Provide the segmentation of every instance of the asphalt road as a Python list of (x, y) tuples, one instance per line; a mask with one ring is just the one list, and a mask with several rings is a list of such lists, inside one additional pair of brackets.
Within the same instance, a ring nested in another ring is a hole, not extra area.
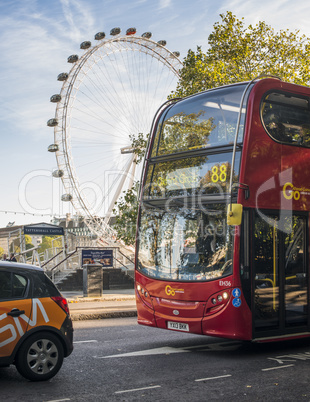
[(310, 401), (310, 340), (267, 344), (245, 344), (240, 342), (193, 335), (138, 326), (135, 318), (125, 318), (75, 322), (75, 349), (72, 355), (66, 359), (60, 372), (52, 380), (42, 383), (32, 383), (25, 380), (19, 375), (14, 367), (0, 369), (0, 401), (153, 401), (248, 401)]

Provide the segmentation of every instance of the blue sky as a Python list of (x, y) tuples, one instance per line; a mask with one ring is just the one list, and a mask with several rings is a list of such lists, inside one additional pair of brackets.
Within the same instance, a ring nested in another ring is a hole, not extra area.
[[(181, 58), (185, 57), (188, 49), (195, 49), (198, 44), (206, 51), (208, 36), (215, 22), (220, 20), (219, 14), (230, 10), (239, 18), (244, 17), (246, 26), (263, 20), (276, 29), (299, 29), (301, 33), (310, 36), (310, 3), (306, 0), (296, 0), (292, 6), (292, 1), (280, 0), (259, 0), (220, 0), (216, 1), (200, 0), (117, 0), (0, 0), (0, 33), (2, 54), (0, 68), (1, 95), (0, 100), (1, 142), (1, 172), (0, 227), (6, 226), (8, 222), (14, 221), (18, 224), (44, 221), (49, 223), (50, 217), (36, 215), (50, 213), (61, 214), (67, 211), (58, 200), (62, 191), (57, 184), (53, 184), (50, 174), (56, 167), (55, 155), (47, 152), (47, 146), (53, 142), (53, 130), (45, 125), (47, 120), (55, 116), (55, 105), (49, 102), (50, 96), (59, 92), (61, 86), (57, 79), (59, 72), (68, 71), (67, 57), (71, 54), (80, 52), (79, 45), (83, 40), (93, 40), (94, 34), (99, 31), (109, 32), (112, 27), (121, 27), (124, 33), (128, 27), (136, 27), (139, 34), (151, 30), (154, 40), (166, 39), (169, 51), (180, 50)], [(26, 215), (6, 213), (2, 211), (26, 212)]]

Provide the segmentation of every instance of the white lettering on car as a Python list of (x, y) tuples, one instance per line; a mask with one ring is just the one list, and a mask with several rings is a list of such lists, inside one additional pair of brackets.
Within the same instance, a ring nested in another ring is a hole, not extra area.
[(18, 317), (13, 317), (15, 324), (20, 336), (22, 336), (24, 333), (23, 328), (22, 330), (21, 324)]
[(38, 299), (33, 299), (33, 301), (32, 306), (33, 304), (32, 311), (32, 319), (28, 318), (25, 314), (23, 314), (19, 317), (21, 318), (26, 322), (30, 321), (29, 322), (30, 327), (31, 326), (35, 326), (37, 323), (37, 306), (39, 306), (39, 308), (42, 314), (45, 321), (46, 322), (50, 321), (43, 306), (40, 300)]
[[(38, 299), (32, 299), (32, 319), (23, 314), (18, 317), (14, 317), (14, 322), (18, 332), (21, 337), (24, 333), (20, 321), (20, 319), (24, 320), (28, 325), (32, 327), (37, 324), (37, 312), (39, 308), (46, 323), (49, 322), (48, 316), (40, 300)], [(4, 346), (12, 342), (17, 338), (17, 334), (16, 330), (12, 324), (8, 324), (0, 328), (0, 334), (6, 331), (10, 330), (12, 335), (7, 339), (0, 343), (0, 347)], [(6, 312), (0, 316), (0, 320), (4, 320), (7, 316)]]
[[(2, 347), (12, 342), (17, 338), (17, 334), (15, 329), (13, 325), (12, 324), (8, 324), (0, 328), (0, 334), (6, 331), (11, 331), (11, 336), (5, 340), (1, 342), (0, 343), (0, 347)], [(0, 316), (0, 320), (2, 320), (6, 318), (7, 316), (7, 314), (5, 313)]]

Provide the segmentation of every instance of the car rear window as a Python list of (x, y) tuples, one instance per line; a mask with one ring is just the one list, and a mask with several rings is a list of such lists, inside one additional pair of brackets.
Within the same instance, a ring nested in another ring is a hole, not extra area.
[(51, 280), (50, 280), (43, 272), (38, 274), (34, 275), (33, 282), (33, 297), (48, 297), (59, 296), (60, 294), (58, 290)]

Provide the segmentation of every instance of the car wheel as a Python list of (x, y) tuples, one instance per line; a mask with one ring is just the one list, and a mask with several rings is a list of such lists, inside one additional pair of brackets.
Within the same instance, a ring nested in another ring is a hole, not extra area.
[(64, 357), (64, 352), (63, 347), (59, 339), (53, 334), (46, 332), (40, 332), (42, 333), (37, 333), (29, 337), (21, 346), (18, 352), (16, 360), (16, 367), (19, 373), (26, 378), (32, 381), (43, 381), (52, 378), (60, 369), (62, 365)]

